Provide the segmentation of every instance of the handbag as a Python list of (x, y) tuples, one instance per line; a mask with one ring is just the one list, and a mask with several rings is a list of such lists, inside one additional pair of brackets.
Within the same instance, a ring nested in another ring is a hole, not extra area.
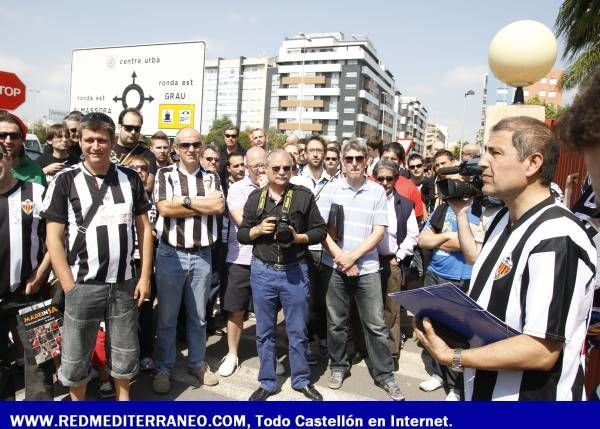
[(344, 215), (343, 206), (338, 204), (333, 203), (330, 210), (327, 225), (327, 232), (335, 242), (343, 238), (344, 230)]

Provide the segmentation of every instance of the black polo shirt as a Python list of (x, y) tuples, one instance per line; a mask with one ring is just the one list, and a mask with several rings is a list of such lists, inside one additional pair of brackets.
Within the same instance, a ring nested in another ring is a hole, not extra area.
[(287, 188), (293, 190), (292, 200), (290, 205), (289, 214), (291, 224), (297, 233), (308, 234), (309, 244), (292, 244), (288, 247), (280, 246), (275, 240), (274, 235), (261, 235), (254, 240), (250, 240), (250, 229), (258, 224), (265, 218), (272, 216), (279, 218), (282, 210), (285, 194), (277, 204), (268, 196), (262, 213), (258, 214), (258, 206), (262, 188), (257, 189), (251, 193), (244, 207), (243, 219), (238, 231), (238, 241), (242, 244), (253, 244), (253, 256), (268, 264), (287, 264), (297, 262), (306, 256), (308, 245), (320, 243), (326, 238), (326, 225), (316, 204), (313, 193), (303, 186), (289, 184)]

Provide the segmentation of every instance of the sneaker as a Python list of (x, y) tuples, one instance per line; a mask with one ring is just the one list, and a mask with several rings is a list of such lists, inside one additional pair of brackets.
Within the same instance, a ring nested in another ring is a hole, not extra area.
[(461, 400), (459, 391), (458, 391), (455, 389), (450, 389), (446, 396), (445, 401), (459, 401)]
[(113, 385), (110, 381), (106, 381), (101, 383), (98, 389), (98, 396), (102, 398), (114, 398), (116, 395)]
[(307, 346), (306, 358), (308, 365), (309, 365), (313, 366), (318, 365), (318, 358), (316, 354), (313, 351), (314, 344), (313, 343), (309, 343), (308, 348)]
[(381, 386), (386, 392), (390, 397), (392, 399), (395, 401), (404, 401), (405, 397), (402, 392), (395, 380), (390, 380)]
[(238, 367), (238, 357), (233, 354), (227, 354), (221, 361), (218, 371), (219, 375), (223, 377), (227, 377), (232, 375)]
[(154, 370), (154, 362), (152, 358), (150, 357), (146, 357), (140, 360), (140, 370), (145, 372)]
[(281, 376), (286, 374), (286, 370), (284, 366), (281, 362), (277, 361), (276, 368), (276, 375)]
[(155, 393), (160, 394), (165, 394), (169, 392), (171, 387), (170, 382), (170, 375), (166, 372), (162, 371), (157, 373), (154, 377), (153, 382), (153, 389)]
[(328, 379), (328, 387), (332, 389), (338, 389), (342, 387), (343, 381), (345, 377), (345, 373), (343, 371), (337, 370), (332, 370)]
[(424, 391), (429, 392), (434, 391), (442, 387), (443, 385), (443, 381), (441, 377), (436, 374), (434, 374), (427, 380), (419, 384), (419, 388)]
[(216, 386), (219, 382), (218, 377), (213, 373), (205, 361), (202, 366), (194, 368), (188, 368), (188, 373), (193, 376), (196, 377), (201, 385), (212, 386)]

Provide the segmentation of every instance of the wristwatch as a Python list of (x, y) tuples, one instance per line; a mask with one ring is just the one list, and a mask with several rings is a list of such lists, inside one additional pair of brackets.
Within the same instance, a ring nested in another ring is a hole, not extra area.
[(450, 367), (452, 371), (459, 372), (463, 372), (463, 367), (461, 363), (461, 359), (462, 349), (458, 348), (457, 348), (453, 350), (452, 358), (452, 362)]
[(191, 208), (192, 201), (190, 197), (189, 196), (185, 196), (187, 197), (184, 197), (183, 202), (182, 204), (184, 208), (189, 209)]

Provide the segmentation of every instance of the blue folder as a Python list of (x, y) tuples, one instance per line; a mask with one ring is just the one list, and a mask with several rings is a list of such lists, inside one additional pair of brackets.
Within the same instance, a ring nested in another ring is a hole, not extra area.
[(466, 339), (471, 347), (478, 347), (521, 334), (516, 330), (510, 327), (480, 306), (472, 299), (458, 288), (450, 283), (446, 283), (407, 291), (397, 292), (388, 294), (418, 318), (423, 318), (427, 317), (434, 321), (451, 329)]

